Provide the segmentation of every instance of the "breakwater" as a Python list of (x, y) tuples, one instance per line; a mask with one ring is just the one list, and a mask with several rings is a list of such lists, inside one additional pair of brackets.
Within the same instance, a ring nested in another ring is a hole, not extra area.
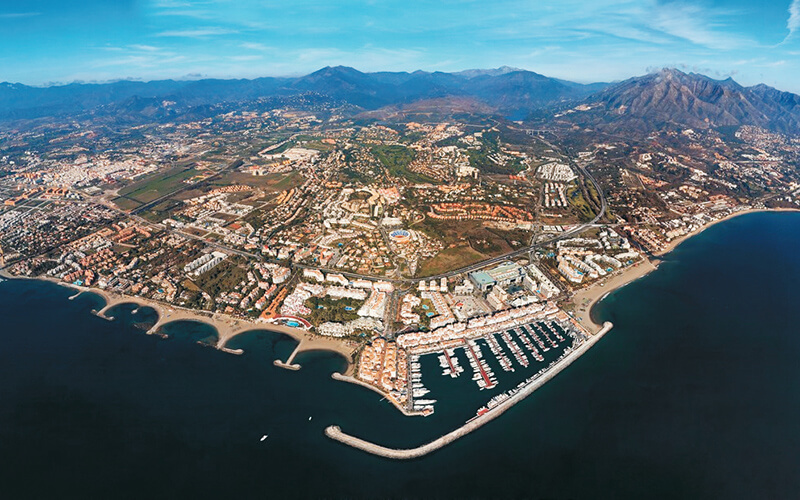
[(428, 454), (441, 448), (466, 435), (498, 417), (513, 406), (527, 397), (547, 382), (581, 356), (605, 335), (614, 325), (610, 322), (605, 322), (602, 329), (567, 356), (556, 363), (553, 367), (540, 377), (533, 381), (516, 394), (487, 413), (472, 420), (460, 427), (428, 443), (415, 448), (403, 449), (388, 448), (359, 438), (343, 432), (340, 427), (334, 425), (325, 428), (325, 436), (366, 452), (387, 458), (402, 460), (417, 458)]

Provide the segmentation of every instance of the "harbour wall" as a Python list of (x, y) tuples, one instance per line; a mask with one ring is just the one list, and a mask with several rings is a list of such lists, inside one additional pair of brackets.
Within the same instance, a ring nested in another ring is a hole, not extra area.
[(605, 322), (602, 329), (586, 341), (568, 356), (558, 362), (541, 377), (527, 385), (519, 392), (487, 413), (474, 419), (455, 430), (419, 447), (407, 449), (397, 449), (389, 448), (355, 437), (344, 432), (337, 426), (330, 426), (325, 429), (325, 434), (330, 438), (369, 453), (391, 459), (405, 460), (421, 457), (439, 449), (475, 430), (501, 415), (510, 408), (527, 397), (580, 357), (597, 342), (614, 326), (611, 322)]

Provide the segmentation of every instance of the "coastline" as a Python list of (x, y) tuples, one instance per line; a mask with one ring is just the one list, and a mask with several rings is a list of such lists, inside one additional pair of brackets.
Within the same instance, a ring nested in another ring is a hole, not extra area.
[[(377, 388), (354, 378), (355, 367), (353, 355), (356, 345), (333, 337), (325, 337), (300, 329), (282, 325), (233, 317), (225, 314), (189, 309), (141, 297), (131, 296), (90, 287), (79, 286), (48, 277), (31, 277), (10, 275), (5, 269), (0, 269), (0, 277), (8, 279), (26, 279), (46, 281), (78, 291), (71, 299), (85, 292), (93, 293), (102, 297), (107, 304), (94, 314), (112, 321), (105, 313), (117, 305), (125, 303), (137, 304), (154, 309), (158, 315), (157, 323), (146, 333), (155, 334), (164, 324), (182, 320), (201, 322), (214, 327), (217, 332), (217, 342), (213, 347), (227, 353), (242, 354), (243, 350), (226, 348), (229, 339), (246, 332), (261, 330), (284, 334), (299, 342), (287, 361), (275, 360), (275, 366), (293, 370), (299, 369), (300, 365), (291, 363), (298, 353), (320, 350), (334, 352), (345, 358), (347, 367), (343, 373), (334, 373), (333, 378), (363, 386), (385, 396), (406, 416), (417, 415), (408, 411)], [(577, 324), (592, 334), (592, 338), (602, 336), (607, 332), (606, 325), (595, 323), (591, 316), (594, 306), (612, 292), (656, 270), (658, 266), (645, 256), (643, 260), (614, 272), (605, 278), (575, 292), (562, 303), (562, 307), (566, 310)], [(738, 216), (755, 213), (778, 212), (800, 212), (800, 209), (749, 209), (736, 211), (703, 226), (670, 242), (664, 250), (652, 255), (661, 257), (672, 251), (685, 241), (710, 227)]]
[(130, 303), (152, 308), (158, 315), (158, 320), (147, 333), (154, 334), (165, 324), (177, 321), (193, 321), (208, 324), (217, 331), (217, 343), (213, 347), (224, 352), (240, 354), (239, 350), (233, 350), (225, 347), (229, 340), (238, 335), (251, 331), (264, 330), (287, 335), (298, 342), (291, 358), (302, 352), (319, 351), (329, 351), (341, 355), (348, 363), (344, 374), (352, 374), (355, 368), (352, 354), (355, 346), (334, 338), (323, 337), (303, 330), (283, 325), (251, 321), (222, 314), (190, 309), (163, 303), (145, 298), (126, 295), (90, 287), (79, 286), (52, 278), (15, 276), (2, 269), (0, 273), (1, 277), (11, 280), (19, 279), (38, 280), (56, 284), (83, 293), (92, 293), (103, 298), (107, 304), (94, 314), (108, 320), (114, 320), (104, 313), (119, 304)]
[(658, 268), (650, 259), (645, 259), (614, 273), (604, 280), (596, 282), (575, 292), (566, 302), (564, 306), (571, 306), (573, 310), (572, 314), (581, 326), (593, 332), (603, 327), (592, 320), (591, 311), (595, 304), (612, 292), (629, 284), (645, 276)]
[[(592, 284), (573, 293), (571, 297), (565, 301), (564, 306), (572, 308), (575, 319), (585, 328), (596, 331), (602, 326), (595, 323), (591, 316), (592, 309), (599, 301), (612, 292), (629, 284), (645, 276), (659, 267), (646, 257), (642, 261), (614, 273), (610, 277)], [(653, 254), (653, 256), (661, 258), (673, 251), (684, 242), (711, 227), (718, 224), (743, 215), (761, 213), (800, 212), (800, 209), (786, 208), (762, 209), (751, 209), (737, 211), (703, 226), (696, 231), (681, 236), (671, 241), (664, 250)]]
[(351, 375), (342, 374), (338, 372), (334, 372), (331, 377), (335, 380), (346, 382), (366, 388), (382, 396), (390, 402), (397, 409), (406, 416), (425, 416), (424, 412), (410, 411), (397, 402), (391, 395), (388, 395), (383, 392), (377, 387), (368, 383), (358, 379)]
[(718, 224), (743, 215), (758, 213), (763, 213), (800, 212), (800, 209), (788, 208), (761, 208), (757, 209), (751, 208), (744, 210), (736, 211), (722, 218), (709, 223), (703, 226), (696, 231), (679, 237), (671, 241), (664, 250), (653, 254), (658, 257), (662, 257), (672, 251), (685, 241), (701, 233), (711, 227)]

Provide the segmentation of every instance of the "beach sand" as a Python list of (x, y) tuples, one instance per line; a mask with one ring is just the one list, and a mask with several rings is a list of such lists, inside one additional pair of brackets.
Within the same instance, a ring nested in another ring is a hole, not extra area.
[[(612, 291), (619, 288), (648, 274), (657, 268), (650, 260), (646, 259), (615, 273), (609, 278), (605, 278), (585, 288), (579, 290), (574, 293), (571, 299), (564, 304), (565, 308), (571, 311), (582, 326), (593, 332), (597, 331), (602, 327), (591, 319), (591, 309), (599, 300)], [(661, 257), (671, 252), (686, 240), (701, 233), (712, 226), (742, 215), (763, 212), (796, 212), (800, 210), (788, 208), (782, 209), (753, 209), (737, 211), (727, 216), (703, 226), (696, 231), (687, 234), (673, 240), (661, 251), (653, 255)]]
[[(342, 339), (320, 336), (304, 330), (281, 325), (232, 317), (227, 315), (183, 308), (139, 297), (127, 296), (93, 288), (82, 287), (51, 278), (26, 278), (29, 279), (42, 279), (85, 292), (98, 294), (106, 300), (106, 307), (97, 313), (104, 318), (104, 312), (116, 305), (124, 303), (135, 303), (153, 308), (159, 313), (159, 320), (150, 332), (153, 333), (165, 323), (182, 320), (205, 322), (217, 329), (219, 340), (216, 347), (221, 350), (231, 338), (245, 332), (255, 330), (266, 330), (286, 334), (299, 342), (296, 353), (318, 350), (323, 350), (335, 352), (343, 356), (348, 365), (344, 375), (350, 375), (354, 372), (353, 354), (358, 345)], [(593, 333), (597, 332), (603, 327), (591, 320), (591, 310), (595, 303), (612, 291), (646, 275), (657, 268), (650, 260), (645, 259), (574, 293), (571, 298), (563, 304), (564, 308), (574, 316), (582, 326)], [(728, 216), (708, 224), (697, 230), (674, 240), (662, 251), (655, 255), (662, 256), (670, 252), (687, 239), (700, 233), (711, 226), (741, 215), (758, 212), (800, 211), (796, 209), (750, 209), (732, 213)], [(13, 279), (25, 278), (11, 275), (0, 268), (0, 276)]]
[(159, 318), (157, 322), (147, 333), (155, 333), (165, 324), (177, 321), (194, 321), (206, 323), (214, 327), (218, 335), (217, 349), (223, 349), (231, 338), (248, 331), (265, 330), (285, 334), (299, 342), (294, 354), (311, 351), (330, 351), (340, 354), (347, 361), (346, 376), (354, 372), (353, 353), (357, 347), (355, 343), (342, 339), (320, 336), (301, 329), (259, 321), (237, 318), (223, 314), (185, 308), (140, 297), (124, 295), (95, 288), (85, 287), (67, 283), (53, 278), (29, 278), (12, 276), (3, 271), (0, 275), (12, 279), (40, 279), (83, 292), (93, 293), (102, 296), (107, 305), (95, 313), (100, 317), (111, 319), (105, 313), (116, 305), (130, 303), (153, 308), (158, 314)]
[(582, 326), (594, 334), (601, 329), (602, 325), (594, 322), (591, 317), (591, 310), (594, 304), (610, 292), (646, 275), (657, 268), (653, 263), (645, 259), (618, 271), (608, 277), (574, 293), (570, 301), (566, 303), (567, 308), (572, 310), (574, 316)]
[(682, 243), (688, 239), (698, 234), (715, 225), (739, 216), (753, 213), (776, 212), (800, 212), (800, 209), (784, 208), (775, 208), (771, 209), (751, 209), (734, 212), (727, 216), (712, 222), (703, 226), (696, 231), (682, 236), (669, 242), (665, 249), (653, 255), (662, 256), (667, 254), (673, 250)]

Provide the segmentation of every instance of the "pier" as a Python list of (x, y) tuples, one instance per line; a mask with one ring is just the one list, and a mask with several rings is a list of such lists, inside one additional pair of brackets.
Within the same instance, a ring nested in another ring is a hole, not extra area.
[(285, 363), (279, 359), (274, 360), (274, 365), (283, 368), (296, 371), (300, 369), (301, 365), (293, 363), (295, 357), (301, 348), (302, 344), (302, 340), (296, 347), (293, 351)]
[(244, 350), (227, 348), (226, 344), (234, 337), (247, 332), (261, 330), (284, 334), (297, 341), (298, 345), (285, 364), (278, 359), (275, 365), (294, 370), (300, 369), (300, 365), (292, 364), (295, 356), (301, 352), (318, 350), (331, 351), (343, 356), (347, 362), (347, 374), (354, 372), (353, 357), (355, 345), (333, 338), (323, 337), (295, 328), (284, 325), (252, 321), (238, 318), (219, 313), (190, 309), (162, 303), (141, 297), (135, 297), (99, 289), (64, 283), (57, 280), (47, 279), (45, 280), (79, 291), (74, 297), (84, 292), (100, 295), (106, 302), (105, 306), (98, 311), (92, 311), (97, 316), (110, 321), (114, 319), (105, 313), (120, 304), (130, 303), (154, 309), (158, 316), (157, 322), (145, 333), (150, 335), (158, 334), (163, 325), (177, 321), (194, 321), (211, 325), (217, 331), (217, 343), (211, 346), (223, 352), (239, 355), (243, 354)]
[(567, 356), (558, 362), (543, 375), (526, 386), (519, 392), (497, 406), (489, 412), (479, 416), (455, 430), (419, 447), (406, 449), (398, 449), (388, 448), (359, 438), (343, 432), (340, 427), (333, 425), (325, 429), (326, 436), (342, 443), (375, 455), (393, 459), (404, 460), (421, 457), (439, 449), (468, 434), (496, 418), (531, 394), (547, 382), (581, 356), (604, 336), (614, 325), (610, 322), (606, 322), (601, 330), (592, 336)]

